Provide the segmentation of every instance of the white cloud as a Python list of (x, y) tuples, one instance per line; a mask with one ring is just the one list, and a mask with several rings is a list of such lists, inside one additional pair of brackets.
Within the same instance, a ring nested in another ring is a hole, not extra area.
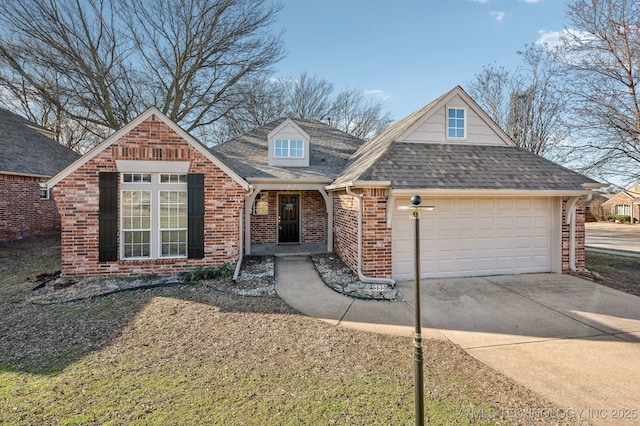
[(559, 45), (562, 34), (562, 31), (547, 31), (541, 30), (537, 32), (539, 33), (539, 37), (534, 44), (539, 45), (545, 45), (552, 49)]
[(499, 11), (493, 11), (492, 10), (491, 15), (495, 17), (495, 18), (498, 23), (502, 23), (505, 17), (505, 12)]
[(472, 2), (484, 4), (489, 3), (489, 0), (469, 0)]
[(538, 3), (543, 0), (517, 0), (520, 2), (524, 3), (528, 3), (532, 4), (534, 3)]
[(593, 40), (593, 36), (585, 32), (580, 31), (575, 29), (565, 29), (561, 31), (549, 31), (539, 30), (539, 38), (535, 42), (536, 45), (542, 45), (546, 46), (551, 50), (559, 46), (563, 37), (571, 36), (567, 39), (577, 39), (585, 41)]
[(386, 100), (390, 98), (390, 96), (386, 94), (384, 90), (378, 89), (365, 89), (364, 91), (363, 89), (363, 94), (369, 96), (378, 97), (383, 100)]

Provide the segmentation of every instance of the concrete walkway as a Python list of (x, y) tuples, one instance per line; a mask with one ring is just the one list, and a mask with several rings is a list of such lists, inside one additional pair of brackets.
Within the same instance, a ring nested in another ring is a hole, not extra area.
[[(423, 280), (421, 297), (423, 337), (450, 340), (481, 361), (553, 401), (563, 409), (583, 410), (582, 419), (594, 424), (611, 424), (614, 410), (636, 410), (636, 418), (614, 424), (640, 424), (640, 304), (640, 298), (571, 276), (555, 274), (533, 274), (527, 275), (435, 280)], [(413, 282), (398, 283), (398, 289), (405, 296), (406, 302), (384, 302), (353, 299), (337, 293), (325, 286), (310, 260), (305, 257), (280, 257), (276, 264), (276, 290), (285, 302), (302, 313), (339, 326), (382, 333), (411, 336), (414, 322)], [(596, 419), (594, 414), (607, 415), (607, 419)]]

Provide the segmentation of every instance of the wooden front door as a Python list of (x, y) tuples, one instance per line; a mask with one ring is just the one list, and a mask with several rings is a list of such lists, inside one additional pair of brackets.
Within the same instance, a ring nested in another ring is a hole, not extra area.
[(278, 237), (279, 243), (299, 243), (299, 194), (279, 194)]

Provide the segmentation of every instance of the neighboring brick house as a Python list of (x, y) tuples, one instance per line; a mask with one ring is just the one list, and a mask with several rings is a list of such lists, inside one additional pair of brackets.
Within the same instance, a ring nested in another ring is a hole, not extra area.
[(59, 172), (80, 156), (52, 139), (53, 133), (31, 121), (0, 107), (0, 240), (9, 240), (60, 232), (60, 217), (54, 201), (41, 191), (40, 184)]
[(603, 213), (609, 215), (619, 215), (630, 216), (631, 223), (637, 223), (640, 219), (640, 182), (639, 182), (618, 193), (602, 204)]
[(603, 185), (517, 147), (459, 86), (366, 143), (316, 120), (280, 119), (208, 150), (153, 107), (48, 182), (62, 213), (63, 275), (164, 274), (198, 266), (216, 266), (223, 262), (240, 263), (243, 254), (251, 254), (260, 246), (319, 244), (336, 253), (363, 281), (385, 283), (412, 277), (412, 224), (406, 212), (397, 211), (414, 194), (423, 196), (423, 204), (435, 204), (436, 211), (422, 214), (422, 272), (425, 277), (473, 276), (538, 272), (567, 273), (584, 269), (584, 213), (579, 200)]

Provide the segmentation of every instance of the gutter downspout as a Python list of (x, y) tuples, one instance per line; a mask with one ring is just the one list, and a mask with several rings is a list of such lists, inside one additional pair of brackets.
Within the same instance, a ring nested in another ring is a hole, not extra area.
[(362, 219), (363, 203), (363, 197), (351, 191), (351, 186), (345, 186), (346, 193), (356, 198), (358, 204), (357, 219), (358, 257), (357, 274), (360, 281), (368, 283), (373, 283), (388, 284), (395, 288), (395, 280), (386, 278), (368, 277), (364, 275), (362, 271), (363, 257)]
[[(567, 219), (570, 227), (569, 230), (569, 267), (572, 272), (583, 272), (576, 267), (575, 262), (575, 238), (576, 226), (575, 222), (576, 214), (576, 208), (578, 201), (581, 197), (572, 197), (567, 200), (567, 206), (568, 210)], [(588, 193), (584, 201), (588, 202), (592, 199), (593, 193)]]
[[(244, 249), (243, 242), (244, 238), (243, 231), (244, 229), (243, 218), (245, 211), (244, 202), (243, 206), (240, 210), (239, 219), (239, 241), (238, 239), (239, 255), (238, 262), (237, 262), (232, 280), (235, 284), (237, 281), (240, 271), (243, 258)], [(254, 187), (250, 185), (247, 192), (245, 195), (245, 199), (251, 196), (254, 191)]]

